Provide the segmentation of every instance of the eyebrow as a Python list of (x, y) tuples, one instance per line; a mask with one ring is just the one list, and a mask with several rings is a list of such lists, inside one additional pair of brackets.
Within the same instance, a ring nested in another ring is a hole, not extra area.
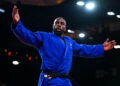
[[(65, 24), (65, 21), (63, 21), (61, 22)], [(60, 22), (58, 20), (55, 22)]]

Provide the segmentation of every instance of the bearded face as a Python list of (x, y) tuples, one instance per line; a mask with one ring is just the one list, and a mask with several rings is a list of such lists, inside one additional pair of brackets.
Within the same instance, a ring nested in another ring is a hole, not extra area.
[(57, 35), (62, 35), (66, 30), (66, 22), (63, 18), (59, 17), (60, 18), (56, 18), (53, 25), (53, 32)]

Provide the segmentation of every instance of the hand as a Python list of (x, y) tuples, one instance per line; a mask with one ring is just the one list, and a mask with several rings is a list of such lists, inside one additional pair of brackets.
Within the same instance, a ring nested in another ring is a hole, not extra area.
[(107, 51), (112, 49), (112, 47), (113, 49), (116, 44), (115, 40), (109, 41), (109, 38), (107, 38), (107, 40), (103, 43), (104, 51)]
[(17, 6), (15, 5), (14, 5), (12, 13), (12, 17), (15, 24), (17, 24), (19, 22), (20, 18)]

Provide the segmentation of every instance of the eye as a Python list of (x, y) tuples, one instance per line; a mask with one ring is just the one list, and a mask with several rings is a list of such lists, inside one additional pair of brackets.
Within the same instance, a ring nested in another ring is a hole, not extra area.
[(55, 24), (58, 24), (59, 22), (57, 20)]
[(61, 25), (65, 25), (64, 22), (61, 22)]

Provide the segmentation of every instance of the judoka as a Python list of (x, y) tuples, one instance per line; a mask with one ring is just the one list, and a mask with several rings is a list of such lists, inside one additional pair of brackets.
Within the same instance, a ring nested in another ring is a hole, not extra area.
[(13, 8), (12, 16), (13, 20), (11, 27), (11, 29), (17, 38), (23, 43), (36, 48), (38, 51), (41, 57), (42, 61), (41, 68), (42, 72), (41, 72), (38, 84), (38, 86), (72, 86), (72, 84), (69, 78), (67, 78), (68, 75), (70, 71), (72, 64), (72, 58), (73, 54), (75, 55), (82, 56), (90, 58), (97, 57), (103, 57), (104, 55), (104, 51), (107, 51), (113, 48), (116, 44), (117, 43), (113, 40), (114, 41), (110, 41), (107, 39), (103, 44), (99, 45), (87, 45), (83, 44), (81, 45), (77, 43), (69, 37), (65, 36), (63, 36), (63, 34), (66, 30), (66, 22), (64, 18), (60, 17), (59, 17), (54, 20), (53, 27), (53, 32), (51, 33), (43, 32), (39, 31), (37, 32), (33, 32), (24, 27), (20, 19), (20, 16), (16, 4)]

